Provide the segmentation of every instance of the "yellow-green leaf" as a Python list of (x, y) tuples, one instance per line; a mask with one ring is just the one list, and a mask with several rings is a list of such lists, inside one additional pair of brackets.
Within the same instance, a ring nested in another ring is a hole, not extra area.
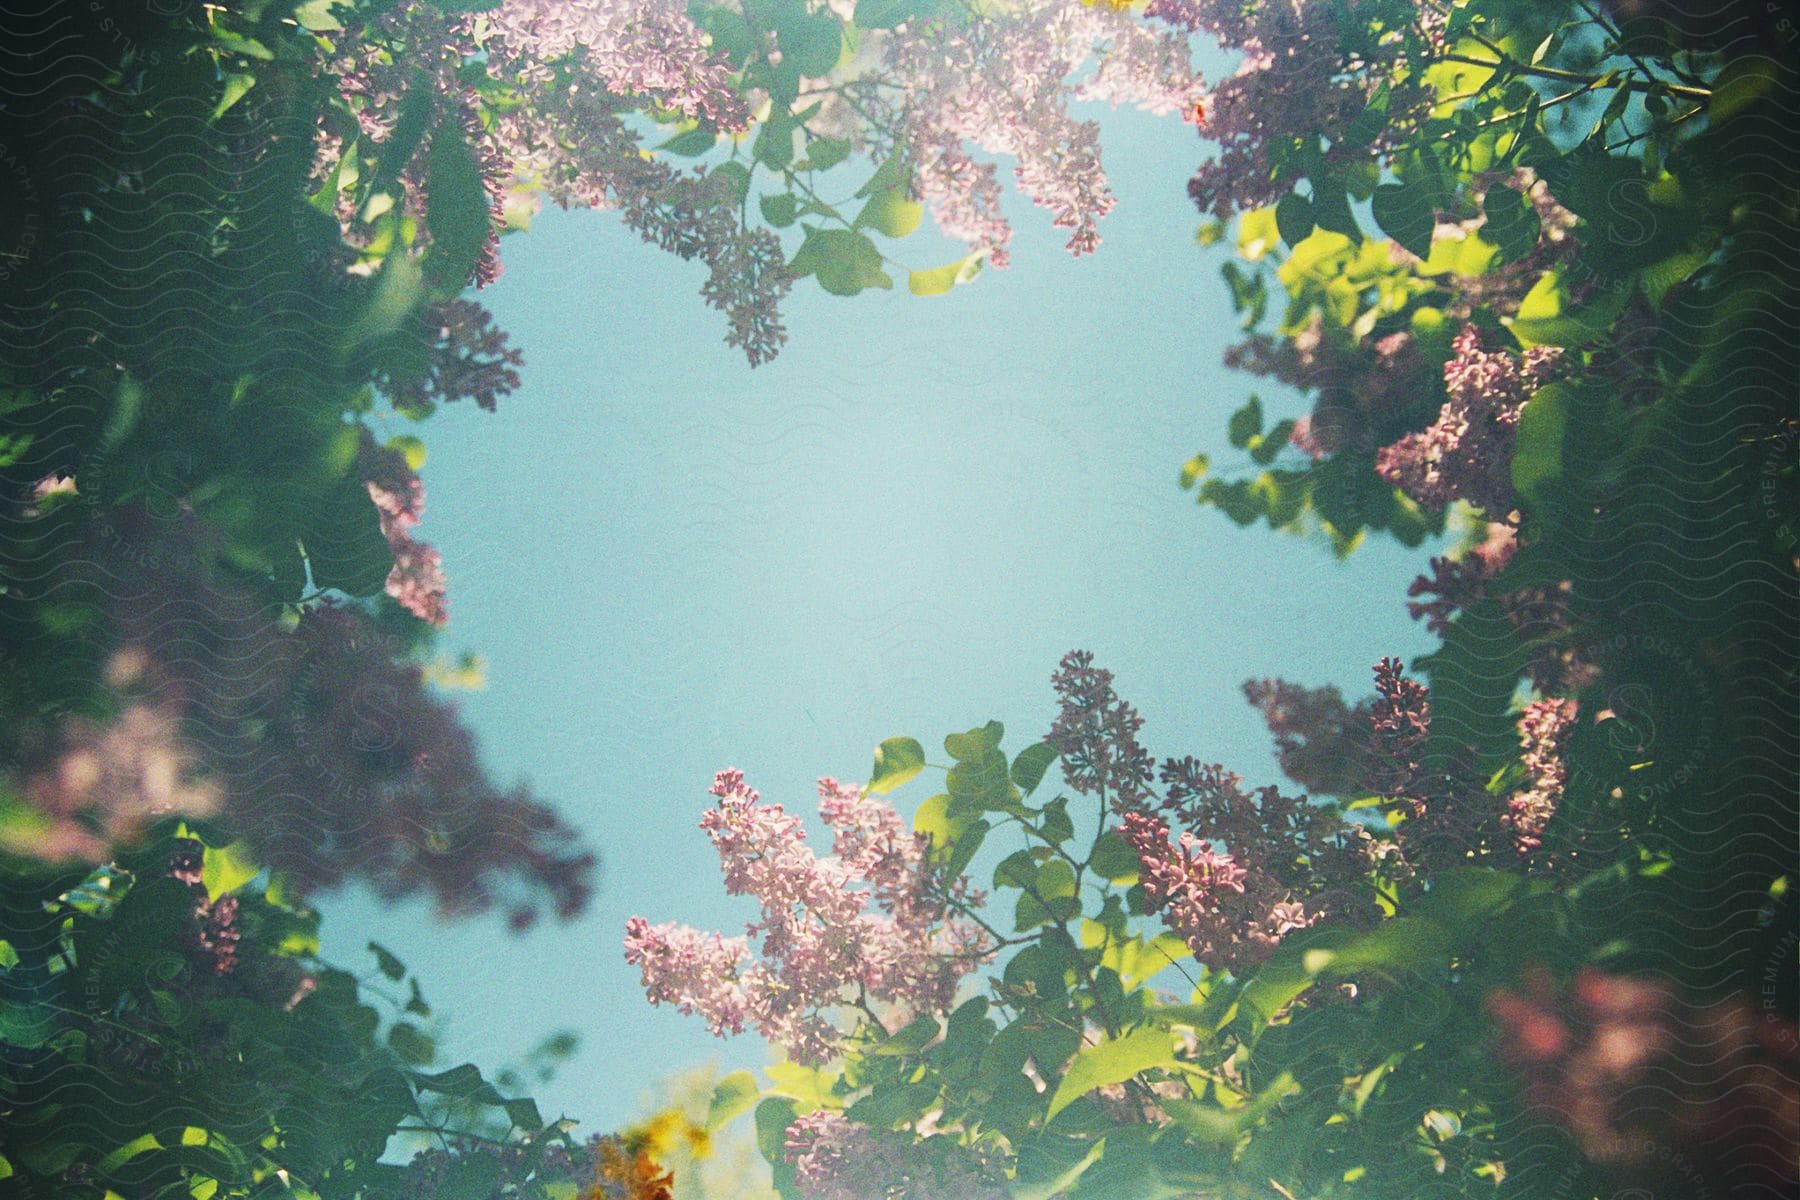
[(967, 282), (978, 274), (984, 260), (978, 253), (937, 268), (909, 271), (909, 289), (913, 295), (930, 296), (946, 294), (956, 285)]
[(1081, 1096), (1096, 1088), (1125, 1081), (1154, 1068), (1172, 1066), (1176, 1062), (1172, 1035), (1166, 1029), (1143, 1027), (1121, 1038), (1107, 1040), (1081, 1050), (1073, 1060), (1048, 1108), (1047, 1117), (1051, 1119)]
[(919, 774), (925, 764), (924, 752), (921, 744), (915, 739), (907, 737), (885, 739), (875, 750), (873, 769), (868, 791), (877, 794), (887, 794)]

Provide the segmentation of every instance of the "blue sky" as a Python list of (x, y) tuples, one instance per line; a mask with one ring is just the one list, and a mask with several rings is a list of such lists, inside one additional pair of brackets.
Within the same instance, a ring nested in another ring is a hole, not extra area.
[[(723, 320), (696, 296), (705, 271), (643, 245), (608, 214), (548, 214), (506, 245), (507, 275), (481, 297), (528, 356), (523, 387), (491, 415), (464, 406), (429, 422), (425, 535), (445, 554), (453, 614), (445, 648), (484, 655), (489, 686), (460, 700), (496, 777), (527, 780), (581, 829), (605, 859), (601, 891), (581, 920), (513, 938), (495, 920), (443, 925), (421, 905), (386, 910), (356, 893), (328, 899), (326, 953), (350, 967), (372, 967), (362, 943), (377, 937), (416, 970), (438, 1012), (446, 1059), (499, 1067), (560, 1026), (579, 1033), (583, 1049), (537, 1097), (594, 1130), (624, 1123), (660, 1077), (709, 1059), (728, 1071), (766, 1061), (758, 1039), (712, 1040), (698, 1020), (648, 1006), (619, 950), (624, 919), (634, 913), (738, 933), (752, 911), (722, 893), (715, 854), (696, 826), (714, 770), (736, 764), (768, 799), (813, 816), (818, 775), (865, 780), (875, 743), (905, 733), (936, 749), (944, 734), (1000, 718), (1013, 751), (1042, 736), (1054, 715), (1048, 677), (1065, 650), (1090, 648), (1145, 717), (1150, 751), (1222, 761), (1258, 783), (1275, 781), (1269, 738), (1238, 692), (1242, 680), (1273, 673), (1362, 695), (1377, 657), (1422, 653), (1428, 640), (1404, 612), (1403, 591), (1428, 554), (1376, 540), (1342, 563), (1321, 543), (1236, 527), (1177, 488), (1179, 465), (1198, 449), (1231, 471), (1223, 423), (1256, 383), (1219, 365), (1236, 325), (1217, 269), (1229, 250), (1193, 244), (1198, 218), (1182, 188), (1202, 149), (1189, 125), (1100, 109), (1106, 165), (1119, 198), (1096, 256), (1071, 261), (1044, 213), (1013, 196), (1014, 265), (937, 299), (892, 292), (837, 299), (802, 280), (786, 308), (792, 340), (777, 361), (753, 372), (722, 340)], [(894, 248), (913, 267), (950, 261), (955, 248), (922, 231)], [(893, 796), (905, 812), (938, 789), (929, 772)], [(1302, 406), (1260, 388), (1274, 419)]]

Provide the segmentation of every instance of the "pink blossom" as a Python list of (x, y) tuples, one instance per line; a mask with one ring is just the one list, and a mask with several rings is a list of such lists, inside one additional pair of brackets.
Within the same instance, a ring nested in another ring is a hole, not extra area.
[(877, 1197), (903, 1197), (907, 1200), (1000, 1200), (1009, 1193), (970, 1153), (940, 1137), (924, 1145), (912, 1141), (907, 1135), (869, 1127), (852, 1121), (838, 1111), (822, 1110), (799, 1117), (786, 1131), (783, 1156), (795, 1167), (795, 1182), (805, 1200), (873, 1200)]
[(1066, 784), (1080, 793), (1107, 795), (1114, 810), (1127, 811), (1148, 796), (1153, 762), (1136, 737), (1143, 724), (1142, 716), (1114, 692), (1111, 672), (1094, 666), (1091, 651), (1072, 651), (1062, 659), (1051, 681), (1060, 700), (1059, 715), (1045, 738), (1058, 748)]
[(424, 486), (398, 453), (367, 442), (363, 452), (363, 469), (368, 477), (365, 485), (379, 515), (381, 529), (395, 561), (384, 586), (387, 594), (420, 619), (441, 627), (447, 623), (446, 584), (438, 550), (413, 538), (411, 531), (422, 517), (424, 506)]
[[(736, 768), (718, 772), (710, 792), (717, 800), (700, 821), (718, 851), (727, 892), (757, 899), (761, 918), (747, 928), (748, 938), (728, 941), (678, 926), (651, 926), (636, 917), (627, 929), (627, 959), (643, 968), (645, 988), (652, 1001), (681, 998), (684, 1010), (704, 1014), (713, 1033), (739, 1032), (747, 1023), (798, 1060), (818, 1064), (835, 1054), (836, 1032), (828, 1013), (862, 995), (918, 1011), (947, 1011), (959, 980), (985, 956), (988, 948), (977, 927), (948, 915), (944, 896), (968, 897), (965, 882), (940, 883), (926, 858), (924, 839), (908, 831), (893, 808), (829, 777), (819, 780), (820, 812), (834, 833), (834, 854), (820, 857), (810, 849), (801, 820), (763, 801)], [(761, 959), (745, 964), (751, 939), (758, 943)]]
[(1560, 360), (1561, 351), (1550, 346), (1529, 349), (1522, 358), (1509, 352), (1483, 350), (1479, 330), (1466, 325), (1453, 342), (1453, 355), (1443, 370), (1448, 397), (1433, 425), (1383, 448), (1376, 457), (1376, 472), (1425, 507), (1440, 510), (1456, 499), (1465, 499), (1495, 516), (1502, 516), (1514, 505), (1510, 468), (1518, 419), (1534, 391), (1547, 381)]
[(742, 1032), (750, 1008), (748, 995), (738, 971), (748, 952), (745, 938), (727, 939), (716, 933), (706, 934), (670, 923), (653, 926), (637, 915), (627, 920), (625, 943), (627, 963), (641, 967), (644, 987), (652, 1004), (673, 1003), (685, 1014), (699, 1013), (705, 1017), (710, 1031), (717, 1034)]
[[(914, 187), (943, 230), (1003, 266), (1010, 232), (1000, 214), (992, 168), (975, 164), (968, 147), (1014, 158), (1018, 186), (1034, 203), (1052, 211), (1054, 225), (1070, 231), (1067, 249), (1079, 256), (1098, 247), (1097, 223), (1116, 203), (1101, 166), (1096, 125), (1069, 116), (1071, 98), (1130, 102), (1156, 113), (1190, 109), (1201, 90), (1184, 38), (1151, 31), (1127, 15), (1099, 6), (1039, 2), (1023, 5), (1003, 19), (979, 19), (966, 24), (910, 28), (888, 43), (888, 66), (905, 99), (899, 105), (899, 124), (915, 164)], [(1099, 61), (1089, 78), (1072, 87), (1067, 80), (1092, 57)]]
[(613, 93), (642, 95), (689, 115), (703, 117), (716, 128), (735, 131), (746, 127), (748, 114), (743, 98), (731, 84), (731, 68), (689, 17), (683, 0), (508, 0), (486, 18), (492, 31), (490, 52), (542, 82), (552, 77), (547, 65), (570, 59)]
[(500, 128), (522, 178), (560, 206), (619, 210), (624, 222), (644, 240), (683, 259), (700, 259), (710, 270), (701, 294), (709, 305), (725, 313), (729, 323), (726, 343), (743, 350), (752, 367), (771, 360), (788, 337), (778, 307), (792, 285), (780, 241), (767, 229), (747, 230), (740, 223), (725, 179), (699, 168), (686, 174), (648, 156), (603, 92), (576, 84), (545, 86), (532, 103), (503, 114)]
[(1516, 846), (1522, 855), (1541, 847), (1542, 836), (1562, 797), (1567, 778), (1567, 767), (1564, 750), (1578, 711), (1575, 699), (1548, 698), (1536, 701), (1526, 706), (1519, 720), (1522, 753), (1521, 759), (1531, 783), (1510, 799), (1503, 821), (1513, 830)]

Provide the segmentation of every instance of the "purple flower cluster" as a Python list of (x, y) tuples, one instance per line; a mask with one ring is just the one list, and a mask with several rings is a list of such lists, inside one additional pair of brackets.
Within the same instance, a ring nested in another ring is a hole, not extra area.
[(1311, 689), (1280, 679), (1248, 680), (1242, 687), (1249, 704), (1258, 709), (1276, 742), (1278, 760), (1284, 774), (1315, 795), (1355, 796), (1365, 788), (1368, 774), (1368, 730), (1373, 707), (1368, 700), (1348, 707), (1336, 686)]
[(570, 66), (614, 94), (645, 97), (723, 130), (738, 131), (748, 124), (748, 107), (732, 83), (730, 65), (689, 17), (683, 0), (507, 0), (488, 16), (490, 53), (534, 82), (548, 82), (557, 66)]
[(1371, 706), (1369, 742), (1371, 769), (1370, 786), (1378, 794), (1403, 800), (1415, 817), (1423, 813), (1427, 803), (1423, 754), (1430, 731), (1430, 704), (1426, 687), (1405, 677), (1401, 661), (1394, 658), (1383, 658), (1374, 668), (1377, 695)]
[(876, 1197), (893, 1197), (905, 1200), (1000, 1200), (1010, 1193), (968, 1153), (944, 1138), (934, 1138), (928, 1150), (901, 1133), (874, 1130), (831, 1110), (822, 1110), (799, 1117), (786, 1131), (783, 1156), (795, 1167), (795, 1182), (805, 1200), (871, 1200)]
[(1429, 368), (1411, 333), (1403, 331), (1383, 335), (1371, 343), (1355, 342), (1342, 333), (1327, 333), (1322, 315), (1315, 311), (1307, 323), (1289, 338), (1255, 333), (1226, 349), (1223, 362), (1229, 368), (1280, 381), (1301, 390), (1316, 393), (1313, 410), (1298, 421), (1289, 439), (1292, 445), (1317, 461), (1346, 450), (1368, 452), (1377, 448), (1374, 431), (1417, 396)]
[(237, 922), (239, 903), (235, 895), (222, 895), (216, 900), (209, 900), (203, 881), (203, 845), (194, 839), (180, 838), (171, 856), (168, 872), (169, 876), (187, 885), (194, 896), (194, 947), (201, 961), (212, 974), (223, 977), (236, 969), (242, 932)]
[(1112, 687), (1113, 673), (1094, 666), (1091, 651), (1072, 651), (1064, 656), (1051, 680), (1059, 701), (1059, 714), (1045, 738), (1058, 748), (1066, 784), (1079, 793), (1105, 797), (1116, 812), (1138, 807), (1149, 797), (1153, 771), (1152, 759), (1136, 739), (1144, 720), (1131, 705), (1120, 699)]
[(605, 91), (569, 84), (543, 87), (535, 103), (505, 113), (500, 126), (524, 178), (559, 206), (619, 210), (626, 225), (646, 241), (683, 259), (700, 259), (710, 270), (701, 294), (709, 305), (725, 313), (730, 325), (726, 343), (743, 350), (753, 367), (772, 359), (787, 337), (778, 307), (793, 284), (779, 240), (767, 229), (748, 230), (740, 224), (726, 179), (699, 168), (687, 174), (646, 156), (638, 137), (629, 131)]
[(1521, 854), (1528, 854), (1542, 845), (1542, 836), (1560, 801), (1567, 781), (1566, 744), (1578, 712), (1577, 702), (1572, 699), (1549, 698), (1533, 702), (1526, 707), (1519, 720), (1522, 751), (1521, 759), (1530, 781), (1529, 785), (1514, 794), (1502, 819), (1513, 832), (1516, 846)]
[[(1095, 122), (1074, 120), (1067, 111), (1072, 98), (1130, 102), (1156, 113), (1191, 110), (1202, 91), (1185, 38), (1152, 31), (1126, 14), (1106, 6), (1040, 2), (1023, 5), (1003, 20), (984, 19), (949, 28), (916, 23), (888, 41), (886, 69), (904, 94), (896, 122), (915, 165), (913, 187), (944, 233), (962, 240), (997, 266), (1005, 266), (1011, 230), (1000, 213), (998, 184), (992, 164), (977, 164), (968, 147), (1016, 158), (1015, 176), (1023, 193), (1053, 214), (1054, 226), (1071, 231), (1066, 247), (1076, 256), (1094, 251), (1099, 242), (1097, 223), (1116, 203), (1102, 170)], [(1095, 70), (1079, 85), (1067, 84), (1068, 77), (1104, 47)]]
[(429, 307), (424, 314), (427, 363), (425, 374), (409, 378), (389, 378), (380, 385), (397, 409), (404, 412), (428, 413), (435, 404), (471, 399), (483, 410), (495, 411), (498, 401), (518, 388), (522, 353), (509, 345), (507, 334), (495, 325), (491, 314), (477, 302), (459, 297)]
[(1076, 651), (1065, 656), (1053, 678), (1062, 708), (1048, 738), (1060, 750), (1065, 782), (1075, 791), (1103, 797), (1121, 821), (1119, 832), (1137, 856), (1148, 906), (1210, 967), (1240, 968), (1265, 958), (1287, 933), (1333, 914), (1359, 919), (1372, 914), (1372, 898), (1364, 885), (1370, 865), (1370, 840), (1365, 834), (1320, 807), (1270, 788), (1246, 790), (1239, 776), (1192, 758), (1165, 760), (1159, 771), (1136, 739), (1143, 720), (1113, 689), (1111, 673), (1094, 666), (1091, 653)]
[(1484, 350), (1478, 329), (1466, 325), (1453, 342), (1453, 355), (1443, 370), (1448, 397), (1436, 421), (1424, 431), (1408, 435), (1378, 452), (1376, 472), (1425, 507), (1440, 511), (1455, 499), (1465, 499), (1497, 518), (1509, 513), (1515, 501), (1510, 472), (1517, 422), (1532, 393), (1549, 380), (1561, 359), (1559, 348), (1538, 346), (1519, 356), (1505, 350)]
[[(652, 925), (636, 915), (626, 924), (626, 960), (640, 969), (648, 997), (703, 1016), (715, 1035), (740, 1032), (749, 1024), (801, 1062), (821, 1063), (836, 1053), (838, 1033), (828, 1018), (829, 1010), (867, 998), (922, 1012), (947, 1011), (959, 980), (986, 955), (986, 944), (976, 927), (949, 916), (940, 884), (926, 857), (926, 840), (909, 832), (891, 806), (827, 777), (819, 781), (820, 813), (834, 832), (834, 854), (820, 858), (808, 847), (802, 822), (776, 805), (763, 804), (738, 770), (719, 771), (711, 791), (718, 803), (700, 821), (720, 855), (726, 890), (761, 902), (761, 919), (747, 927), (747, 938), (726, 938), (673, 924)], [(750, 961), (750, 938), (760, 941), (761, 961)], [(963, 896), (961, 881), (951, 882), (949, 893)]]
[(424, 492), (422, 481), (410, 470), (402, 454), (376, 444), (366, 434), (360, 457), (366, 488), (376, 508), (394, 563), (385, 583), (385, 592), (413, 615), (438, 627), (448, 623), (446, 585), (440, 553), (433, 547), (414, 538), (411, 532), (423, 516)]
[(1429, 575), (1417, 576), (1408, 588), (1408, 610), (1415, 619), (1424, 619), (1432, 632), (1443, 635), (1456, 615), (1489, 598), (1498, 602), (1527, 654), (1525, 672), (1535, 688), (1541, 693), (1567, 693), (1581, 690), (1597, 677), (1597, 669), (1584, 648), (1571, 642), (1570, 581), (1500, 593), (1492, 583), (1510, 561), (1517, 547), (1517, 529), (1504, 522), (1489, 522), (1483, 540), (1461, 558), (1435, 557), (1429, 561)]
[[(1184, 30), (1208, 32), (1227, 51), (1242, 56), (1237, 72), (1214, 88), (1204, 101), (1203, 136), (1219, 145), (1218, 157), (1202, 165), (1189, 182), (1189, 194), (1201, 211), (1222, 219), (1271, 203), (1290, 190), (1293, 179), (1279, 171), (1275, 148), (1291, 142), (1294, 131), (1305, 130), (1329, 139), (1328, 160), (1361, 153), (1360, 149), (1342, 150), (1345, 129), (1366, 106), (1374, 87), (1366, 61), (1343, 49), (1346, 6), (1275, 0), (1251, 4), (1228, 0), (1151, 0), (1144, 14)], [(1387, 63), (1417, 55), (1431, 44), (1428, 30), (1418, 26), (1384, 46)], [(1387, 99), (1391, 122), (1400, 123), (1418, 108), (1425, 95), (1417, 84), (1394, 88)]]

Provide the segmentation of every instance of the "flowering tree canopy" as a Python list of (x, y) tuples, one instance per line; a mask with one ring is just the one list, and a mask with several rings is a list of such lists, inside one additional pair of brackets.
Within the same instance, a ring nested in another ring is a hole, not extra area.
[[(1781, 6), (1726, 0), (1701, 18), (1660, 0), (234, 0), (9, 7), (0, 86), (0, 1125), (0, 1179), (32, 1196), (669, 1199), (680, 1186), (656, 1160), (663, 1125), (580, 1139), (470, 1064), (440, 1071), (421, 984), (378, 943), (364, 978), (323, 958), (308, 895), (351, 880), (461, 916), (498, 907), (515, 927), (584, 909), (596, 860), (548, 803), (491, 780), (446, 691), (480, 672), (434, 659), (457, 572), (424, 538), (426, 445), (409, 430), (449, 402), (493, 411), (522, 385), (523, 355), (475, 298), (542, 204), (612, 211), (645, 242), (705, 268), (700, 294), (751, 367), (780, 351), (793, 287), (940, 295), (1012, 260), (1005, 178), (1084, 256), (1114, 204), (1089, 103), (1128, 104), (1196, 127), (1187, 187), (1244, 328), (1225, 363), (1282, 387), (1247, 400), (1181, 482), (1235, 523), (1322, 537), (1340, 557), (1384, 531), (1408, 547), (1449, 534), (1400, 602), (1440, 641), (1429, 655), (1377, 662), (1367, 698), (1272, 677), (1244, 685), (1299, 796), (1194, 756), (1153, 758), (1112, 674), (1078, 651), (1057, 666), (1043, 737), (1009, 752), (999, 721), (947, 736), (941, 766), (910, 736), (882, 741), (866, 784), (820, 780), (821, 853), (802, 819), (722, 770), (701, 826), (756, 918), (741, 934), (631, 918), (623, 947), (650, 1000), (780, 1048), (766, 1087), (744, 1072), (721, 1080), (694, 1145), (745, 1113), (785, 1200), (896, 1198), (1382, 1197), (1789, 1194), (1800, 1127), (1793, 977), (1800, 684), (1794, 382), (1800, 375), (1800, 38)], [(963, 251), (949, 263), (904, 260), (925, 215)], [(907, 817), (888, 797), (929, 770), (944, 779)], [(1210, 82), (1193, 68), (1197, 42), (1228, 60)]]

